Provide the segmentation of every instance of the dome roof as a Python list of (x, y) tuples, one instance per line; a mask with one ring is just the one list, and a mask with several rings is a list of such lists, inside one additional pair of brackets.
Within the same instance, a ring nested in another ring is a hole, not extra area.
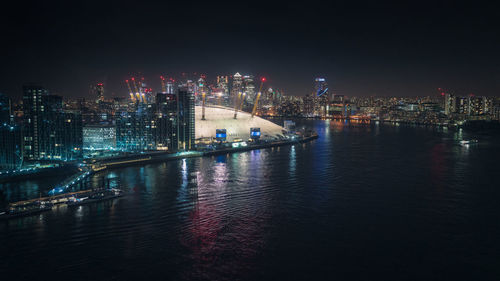
[(227, 135), (227, 140), (231, 141), (238, 138), (245, 140), (250, 139), (250, 128), (260, 128), (262, 139), (278, 137), (283, 135), (284, 128), (274, 123), (256, 116), (252, 118), (250, 113), (238, 111), (237, 119), (234, 119), (234, 109), (224, 107), (216, 106), (205, 107), (205, 120), (201, 120), (202, 116), (202, 106), (195, 106), (195, 132), (196, 138), (215, 137), (216, 129), (226, 129)]

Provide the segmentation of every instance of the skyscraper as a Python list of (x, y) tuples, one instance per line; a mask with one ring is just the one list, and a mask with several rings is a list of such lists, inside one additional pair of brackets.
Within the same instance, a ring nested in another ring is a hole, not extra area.
[(190, 91), (187, 88), (183, 87), (178, 89), (177, 98), (178, 126), (178, 150), (189, 150), (194, 149), (195, 139), (195, 112), (194, 93)]
[(444, 106), (445, 114), (448, 115), (455, 113), (455, 109), (456, 103), (455, 99), (456, 99), (454, 95), (447, 93), (446, 92), (444, 99)]
[(154, 136), (154, 132), (156, 129), (156, 117), (154, 104), (146, 104), (140, 103), (135, 110), (120, 112), (116, 118), (116, 136), (117, 148), (128, 151), (135, 151), (156, 150), (156, 144)]
[(486, 97), (474, 96), (469, 96), (468, 113), (469, 115), (473, 116), (477, 116), (484, 115), (487, 111), (487, 101)]
[(237, 74), (233, 75), (232, 86), (230, 91), (231, 99), (233, 99), (235, 103), (237, 98), (239, 93), (243, 91), (243, 81), (242, 77), (239, 73), (235, 73)]
[(221, 90), (222, 90), (223, 97), (224, 96), (230, 95), (229, 94), (228, 81), (228, 77), (226, 76), (217, 76), (217, 88)]
[(177, 115), (177, 95), (172, 93), (158, 93), (156, 97), (157, 112), (156, 115), (156, 123), (155, 138), (157, 146), (157, 149), (164, 150), (169, 150), (173, 151), (178, 149)]
[(97, 100), (98, 104), (100, 102), (104, 102), (104, 87), (103, 83), (98, 83), (96, 87), (97, 96)]
[(194, 93), (189, 91), (186, 85), (180, 86), (175, 95), (158, 93), (156, 98), (157, 104), (156, 140), (160, 149), (167, 149), (172, 151), (189, 150), (194, 149), (195, 133), (195, 108)]
[(247, 101), (252, 101), (256, 98), (255, 93), (255, 87), (254, 83), (253, 76), (249, 75), (245, 75), (244, 77), (243, 75), (243, 83), (244, 87), (243, 92), (246, 93), (246, 97)]
[(23, 124), (24, 130), (24, 143), (23, 145), (25, 158), (31, 160), (37, 160), (40, 156), (39, 146), (43, 120), (42, 119), (44, 108), (42, 104), (42, 97), (48, 95), (48, 91), (44, 88), (38, 85), (31, 84), (23, 86), (23, 106), (24, 120)]
[(45, 159), (56, 160), (72, 160), (81, 156), (82, 144), (82, 118), (80, 113), (76, 112), (64, 111), (63, 108), (62, 97), (55, 95), (49, 95), (48, 91), (42, 87), (35, 85), (28, 85), (24, 87), (23, 101), (24, 121), (24, 157), (29, 160), (41, 160)]
[(325, 78), (316, 78), (315, 81), (315, 85), (314, 87), (316, 95), (317, 96), (319, 97), (324, 95), (328, 96), (328, 86)]

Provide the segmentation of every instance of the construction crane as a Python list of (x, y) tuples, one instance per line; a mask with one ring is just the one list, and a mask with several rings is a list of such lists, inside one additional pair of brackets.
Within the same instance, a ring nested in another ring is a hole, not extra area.
[(263, 84), (266, 80), (266, 78), (262, 76), (260, 85), (259, 90), (257, 93), (253, 108), (251, 117), (253, 118), (255, 115), (257, 109), (258, 103), (260, 98), (263, 85)]
[(130, 97), (133, 102), (135, 102), (135, 97), (130, 85), (128, 78), (127, 80), (125, 80), (126, 83), (129, 91)]
[(165, 79), (162, 75), (161, 77), (160, 75), (161, 81), (162, 92), (164, 93), (168, 92), (166, 90)]
[(135, 79), (133, 76), (131, 79), (133, 83), (135, 91), (136, 96), (138, 101), (140, 102), (141, 100), (141, 96), (136, 84)]
[(142, 76), (141, 81), (139, 89), (139, 93), (140, 93), (142, 98), (142, 102), (146, 102), (145, 90), (144, 89), (145, 85), (146, 85), (144, 81), (144, 76), (143, 78)]

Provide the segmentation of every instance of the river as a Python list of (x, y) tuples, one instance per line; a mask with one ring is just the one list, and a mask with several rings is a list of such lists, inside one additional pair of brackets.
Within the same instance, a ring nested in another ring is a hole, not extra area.
[[(472, 135), (460, 130), (403, 125), (354, 123), (323, 120), (298, 120), (297, 125), (315, 128), (319, 135), (317, 140), (307, 143), (211, 157), (196, 158), (116, 169), (93, 175), (86, 186), (98, 186), (104, 183), (124, 190), (127, 195), (117, 200), (70, 208), (62, 206), (37, 216), (0, 222), (0, 277), (13, 276), (4, 280), (172, 280), (490, 280), (500, 279), (500, 186), (499, 181), (500, 133)], [(0, 185), (0, 200), (4, 202), (36, 197), (58, 182), (58, 177)], [(476, 145), (462, 146), (457, 141), (472, 138), (480, 140)]]

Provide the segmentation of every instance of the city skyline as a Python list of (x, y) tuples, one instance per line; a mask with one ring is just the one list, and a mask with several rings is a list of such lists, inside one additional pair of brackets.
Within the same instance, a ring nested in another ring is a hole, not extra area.
[(317, 77), (325, 77), (333, 91), (346, 96), (431, 96), (438, 87), (452, 89), (463, 95), (472, 93), (483, 96), (495, 96), (500, 92), (498, 64), (499, 58), (495, 48), (499, 42), (494, 32), (499, 18), (485, 5), (467, 6), (445, 1), (431, 4), (395, 4), (389, 2), (357, 6), (344, 4), (322, 5), (315, 3), (299, 6), (288, 4), (235, 4), (229, 5), (197, 4), (142, 4), (136, 10), (133, 2), (114, 4), (84, 2), (77, 7), (49, 3), (28, 5), (23, 9), (15, 7), (2, 17), (2, 24), (9, 39), (0, 69), (0, 92), (19, 99), (22, 85), (28, 82), (39, 82), (56, 93), (70, 97), (81, 97), (87, 95), (89, 85), (102, 81), (115, 96), (125, 96), (127, 92), (123, 79), (140, 73), (158, 85), (153, 79), (162, 75), (181, 73), (205, 73), (212, 81), (219, 75), (229, 75), (237, 72), (268, 77), (275, 85), (291, 95), (302, 96), (311, 92), (311, 80)]
[(16, 280), (140, 280), (145, 279), (194, 280), (498, 280), (500, 241), (498, 162), (500, 158), (500, 14), (494, 3), (448, 1), (277, 1), (188, 2), (184, 1), (56, 1), (18, 1), (0, 9), (3, 50), (0, 60), (0, 242), (0, 276)]

